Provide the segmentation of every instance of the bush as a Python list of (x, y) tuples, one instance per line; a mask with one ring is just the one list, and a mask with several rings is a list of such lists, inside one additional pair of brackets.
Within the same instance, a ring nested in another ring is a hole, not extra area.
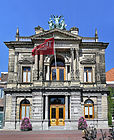
[(85, 117), (80, 117), (78, 123), (78, 129), (83, 129), (87, 128), (87, 123), (85, 119), (83, 118)]
[(21, 128), (22, 131), (27, 131), (32, 130), (32, 126), (30, 122), (29, 118), (26, 117), (22, 119)]

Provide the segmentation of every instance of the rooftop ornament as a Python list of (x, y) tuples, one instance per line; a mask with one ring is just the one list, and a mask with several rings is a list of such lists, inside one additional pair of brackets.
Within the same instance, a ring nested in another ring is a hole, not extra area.
[(62, 16), (57, 16), (51, 15), (51, 17), (49, 21), (48, 20), (49, 28), (50, 30), (54, 28), (63, 29), (61, 30), (66, 30), (66, 28), (64, 28), (68, 25), (65, 24), (64, 17)]

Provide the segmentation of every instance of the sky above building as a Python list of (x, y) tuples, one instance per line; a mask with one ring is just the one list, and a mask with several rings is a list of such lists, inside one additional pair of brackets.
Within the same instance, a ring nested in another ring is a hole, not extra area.
[(7, 72), (8, 70), (8, 54), (9, 56), (8, 49), (3, 42), (8, 41), (15, 41), (16, 30), (18, 26), (19, 27), (19, 31), (21, 36), (29, 36), (35, 34), (35, 32), (34, 28), (38, 26), (38, 25), (45, 29), (46, 30), (50, 29), (49, 28), (48, 22), (51, 15), (59, 15), (57, 16), (63, 15), (65, 20), (65, 22), (67, 25), (66, 29), (68, 30), (72, 27), (75, 26), (79, 28), (79, 35), (82, 36), (94, 37), (95, 33), (95, 28), (97, 28), (98, 32), (99, 41), (102, 42), (108, 42), (109, 44), (108, 48), (106, 50), (105, 60), (106, 64), (106, 71), (111, 70), (109, 69), (114, 68), (114, 0), (82, 0), (56, 0), (58, 1), (50, 0), (18, 0), (20, 1), (12, 0), (1, 0), (0, 3), (0, 74), (1, 76), (1, 72)]

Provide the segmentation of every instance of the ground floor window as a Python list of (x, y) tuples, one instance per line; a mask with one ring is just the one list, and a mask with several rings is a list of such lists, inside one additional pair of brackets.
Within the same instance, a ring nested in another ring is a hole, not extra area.
[(90, 118), (94, 118), (94, 104), (92, 100), (89, 99), (85, 101), (84, 106), (84, 114), (85, 118), (92, 119)]
[(20, 119), (23, 119), (25, 117), (30, 118), (30, 102), (26, 99), (25, 99), (21, 101), (20, 106)]

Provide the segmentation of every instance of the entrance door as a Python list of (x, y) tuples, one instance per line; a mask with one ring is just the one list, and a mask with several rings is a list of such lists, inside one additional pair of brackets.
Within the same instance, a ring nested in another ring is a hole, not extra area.
[(63, 126), (64, 125), (65, 115), (65, 106), (63, 105), (50, 105), (50, 125), (53, 126), (58, 126), (56, 125), (60, 126)]

